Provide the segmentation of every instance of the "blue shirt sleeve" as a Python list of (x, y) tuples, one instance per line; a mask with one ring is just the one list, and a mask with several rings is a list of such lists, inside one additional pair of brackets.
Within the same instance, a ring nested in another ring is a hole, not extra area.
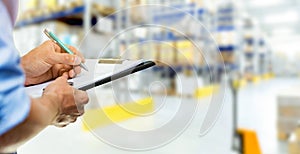
[(2, 1), (0, 1), (0, 19), (1, 17), (0, 24), (0, 135), (5, 133), (25, 120), (29, 113), (30, 109), (30, 99), (27, 95), (25, 91), (24, 84), (25, 77), (23, 72), (20, 66), (20, 58), (17, 50), (14, 45), (12, 34), (12, 27), (10, 23), (10, 19), (6, 9), (3, 5)]

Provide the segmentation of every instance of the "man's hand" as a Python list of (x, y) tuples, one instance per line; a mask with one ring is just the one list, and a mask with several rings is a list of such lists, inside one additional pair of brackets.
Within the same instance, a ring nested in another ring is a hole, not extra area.
[(73, 88), (67, 83), (68, 74), (66, 71), (62, 76), (58, 78), (46, 88), (44, 92), (42, 97), (38, 98), (31, 99), (31, 107), (30, 112), (27, 118), (20, 124), (13, 128), (9, 131), (1, 136), (0, 137), (0, 153), (11, 153), (15, 151), (19, 146), (23, 144), (27, 141), (32, 138), (49, 125), (54, 125), (60, 127), (64, 127), (70, 123), (75, 122), (78, 117), (84, 113), (84, 105), (88, 103), (89, 100), (86, 92), (77, 90)]
[(81, 62), (85, 62), (85, 60), (81, 53), (73, 47), (69, 46), (69, 47), (76, 55), (70, 55), (60, 48), (57, 44), (52, 41), (46, 41), (41, 45), (31, 51), (27, 54), (21, 58), (21, 65), (25, 72), (26, 78), (25, 85), (30, 85), (42, 83), (49, 80), (54, 79), (60, 76), (66, 72), (69, 78), (73, 78), (74, 77), (81, 72), (81, 68), (78, 66)]
[(51, 123), (51, 124), (56, 126), (59, 127), (63, 127), (69, 124), (70, 123), (75, 122), (78, 117), (84, 114), (84, 105), (88, 103), (89, 100), (87, 94), (83, 91), (77, 90), (70, 86), (67, 82), (68, 77), (67, 73), (65, 73), (60, 77), (58, 78), (45, 89), (42, 98), (46, 98), (50, 100), (51, 103), (49, 108), (52, 109), (57, 112), (56, 115)]

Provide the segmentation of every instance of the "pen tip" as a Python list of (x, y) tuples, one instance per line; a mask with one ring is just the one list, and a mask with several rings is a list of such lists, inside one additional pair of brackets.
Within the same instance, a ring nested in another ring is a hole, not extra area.
[(88, 72), (89, 71), (86, 65), (82, 63), (81, 62), (81, 67)]

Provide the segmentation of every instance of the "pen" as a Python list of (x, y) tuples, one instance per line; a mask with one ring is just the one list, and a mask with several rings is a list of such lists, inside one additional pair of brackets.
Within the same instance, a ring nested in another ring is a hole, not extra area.
[[(74, 54), (69, 48), (65, 46), (63, 42), (58, 39), (54, 34), (55, 33), (53, 33), (47, 29), (45, 29), (44, 32), (48, 38), (52, 40), (56, 43), (64, 50), (68, 53), (72, 55), (74, 55)], [(88, 71), (88, 70), (87, 66), (83, 63), (80, 63), (80, 67), (87, 71)]]

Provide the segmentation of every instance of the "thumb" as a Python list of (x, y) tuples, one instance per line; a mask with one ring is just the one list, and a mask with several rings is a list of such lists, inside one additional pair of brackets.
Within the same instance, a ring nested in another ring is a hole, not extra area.
[(67, 53), (54, 53), (54, 54), (50, 56), (50, 62), (52, 65), (59, 64), (74, 65), (79, 65), (81, 63), (81, 59), (80, 57), (76, 55), (72, 55)]
[(63, 75), (57, 78), (56, 79), (55, 81), (58, 82), (67, 83), (68, 77), (69, 76)]

